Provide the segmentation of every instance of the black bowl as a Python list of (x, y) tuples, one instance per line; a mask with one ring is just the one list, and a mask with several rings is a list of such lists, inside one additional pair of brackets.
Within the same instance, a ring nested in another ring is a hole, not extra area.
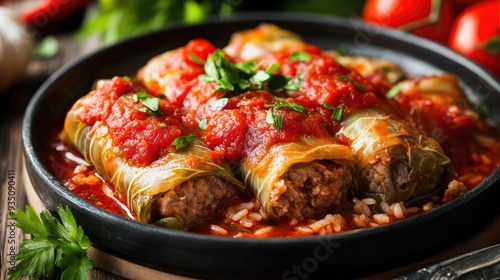
[(49, 136), (48, 128), (59, 125), (69, 105), (86, 93), (96, 79), (107, 78), (117, 75), (131, 75), (150, 58), (165, 51), (185, 45), (189, 40), (198, 37), (207, 38), (220, 47), (224, 46), (233, 32), (254, 27), (263, 22), (270, 22), (298, 33), (311, 43), (334, 50), (341, 45), (353, 53), (390, 59), (398, 63), (410, 74), (425, 74), (449, 72), (457, 75), (468, 96), (475, 105), (488, 105), (489, 119), (496, 123), (500, 116), (500, 83), (493, 75), (472, 62), (442, 46), (401, 32), (368, 26), (357, 21), (313, 15), (260, 13), (262, 14), (242, 14), (235, 17), (215, 18), (200, 25), (177, 26), (135, 38), (104, 48), (70, 63), (58, 71), (43, 84), (29, 104), (24, 120), (22, 133), (27, 169), (34, 188), (48, 209), (52, 211), (60, 204), (69, 206), (78, 222), (97, 248), (130, 261), (159, 270), (193, 277), (214, 278), (264, 278), (305, 279), (311, 276), (357, 276), (361, 271), (370, 272), (378, 271), (379, 267), (388, 268), (421, 258), (465, 236), (498, 213), (494, 200), (499, 197), (499, 183), (500, 171), (496, 171), (473, 190), (452, 202), (424, 214), (385, 226), (317, 237), (261, 239), (236, 239), (203, 235), (166, 229), (131, 221), (105, 211), (81, 199), (65, 188), (48, 170), (50, 163), (43, 160), (42, 155), (48, 148), (45, 141)]

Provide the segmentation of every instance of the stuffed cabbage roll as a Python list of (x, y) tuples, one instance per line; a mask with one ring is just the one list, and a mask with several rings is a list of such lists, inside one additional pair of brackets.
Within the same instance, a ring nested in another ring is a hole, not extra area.
[(350, 145), (357, 159), (357, 167), (361, 194), (366, 196), (377, 198), (381, 201), (395, 202), (418, 198), (438, 191), (440, 186), (447, 183), (453, 173), (450, 160), (444, 153), (439, 144), (433, 139), (419, 133), (410, 127), (377, 109), (366, 109), (352, 114), (343, 121), (339, 134), (346, 136), (351, 141)]
[(219, 209), (225, 206), (228, 201), (241, 193), (242, 185), (233, 175), (229, 168), (199, 140), (184, 129), (175, 113), (175, 108), (165, 101), (147, 94), (145, 89), (122, 78), (116, 77), (111, 80), (103, 82), (93, 91), (76, 102), (66, 117), (62, 139), (76, 148), (88, 162), (92, 164), (103, 179), (112, 184), (126, 197), (129, 208), (134, 211), (139, 221), (149, 223), (155, 223), (169, 228), (186, 229), (214, 217)]
[(245, 183), (250, 186), (266, 211), (272, 218), (285, 217), (302, 219), (308, 218), (317, 213), (326, 210), (330, 207), (345, 202), (347, 198), (355, 192), (353, 157), (350, 149), (332, 140), (309, 137), (303, 137), (300, 141), (292, 143), (286, 143), (272, 146), (263, 158), (256, 164), (251, 164), (248, 159), (244, 159), (241, 165)]

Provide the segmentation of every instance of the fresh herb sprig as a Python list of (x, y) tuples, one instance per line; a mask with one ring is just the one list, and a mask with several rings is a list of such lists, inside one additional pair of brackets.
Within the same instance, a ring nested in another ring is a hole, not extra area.
[(159, 116), (164, 115), (164, 113), (159, 106), (159, 100), (161, 100), (157, 97), (152, 96), (145, 92), (137, 92), (132, 95), (131, 98), (133, 101), (138, 102), (144, 105), (147, 108), (139, 108), (139, 112), (140, 111), (149, 115), (155, 116)]
[(88, 279), (88, 271), (94, 268), (94, 262), (87, 255), (87, 250), (91, 247), (91, 243), (81, 227), (76, 222), (69, 207), (58, 206), (57, 210), (60, 220), (53, 216), (47, 211), (41, 211), (40, 218), (32, 207), (26, 205), (26, 213), (19, 209), (9, 214), (16, 222), (16, 226), (22, 230), (26, 234), (31, 234), (34, 239), (24, 239), (21, 244), (19, 253), (16, 254), (16, 260), (20, 262), (9, 273), (11, 280), (15, 280), (30, 276), (38, 278), (49, 278), (53, 276), (54, 270), (57, 267), (62, 270), (61, 279)]
[(178, 136), (180, 137), (175, 138), (171, 145), (176, 145), (176, 149), (180, 149), (187, 146), (189, 143), (193, 142), (196, 138), (197, 137), (193, 134), (189, 134), (191, 135)]
[(328, 110), (333, 111), (332, 116), (331, 114), (331, 119), (339, 121), (341, 121), (342, 117), (342, 107), (335, 107), (335, 108), (330, 104), (328, 102), (324, 102), (323, 101), (322, 106)]
[(352, 83), (355, 87), (364, 92), (366, 92), (366, 87), (363, 85), (359, 83), (344, 75), (340, 75), (342, 76), (338, 76), (337, 79), (341, 81), (348, 82)]

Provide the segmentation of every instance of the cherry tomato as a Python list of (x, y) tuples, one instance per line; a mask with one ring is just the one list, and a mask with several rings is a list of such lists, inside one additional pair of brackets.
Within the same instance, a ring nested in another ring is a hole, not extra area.
[(367, 22), (395, 28), (410, 32), (416, 35), (440, 42), (445, 44), (454, 19), (454, 12), (450, 0), (367, 0), (363, 9), (362, 15), (363, 19)]
[(482, 65), (500, 77), (500, 1), (496, 0), (488, 0), (473, 5), (464, 10), (457, 18), (452, 28), (449, 39), (449, 47), (461, 53)]

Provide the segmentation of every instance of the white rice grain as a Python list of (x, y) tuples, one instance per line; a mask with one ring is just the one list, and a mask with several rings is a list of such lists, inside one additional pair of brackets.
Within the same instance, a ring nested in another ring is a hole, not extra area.
[(258, 213), (254, 212), (253, 212), (249, 214), (248, 215), (248, 216), (251, 220), (256, 221), (261, 221), (262, 219), (262, 215)]
[(392, 214), (391, 211), (389, 204), (385, 201), (382, 201), (380, 204), (381, 209), (387, 214)]
[(239, 220), (248, 214), (248, 209), (243, 209), (241, 210), (232, 216), (231, 218), (233, 221), (237, 221)]
[(211, 231), (213, 234), (228, 235), (228, 234), (227, 230), (217, 225), (213, 224), (211, 224), (210, 227)]
[(426, 212), (432, 210), (434, 205), (433, 204), (432, 202), (429, 202), (425, 204), (424, 203), (423, 208), (422, 206), (424, 212)]
[(273, 230), (273, 227), (271, 226), (266, 226), (268, 227), (261, 228), (255, 231), (254, 234), (254, 235), (259, 236), (265, 235), (269, 233)]
[(254, 208), (255, 204), (251, 201), (249, 202), (247, 202), (239, 204), (236, 208), (236, 211), (239, 211), (245, 209), (251, 210), (250, 209)]
[(362, 199), (363, 202), (368, 205), (374, 205), (376, 204), (376, 200), (372, 198), (366, 198)]
[(246, 217), (242, 217), (239, 221), (239, 223), (243, 226), (247, 228), (249, 228), (253, 226), (253, 223), (251, 219), (250, 221), (250, 219)]
[(354, 206), (354, 210), (356, 214), (363, 214), (367, 216), (371, 215), (371, 211), (367, 204), (362, 200), (361, 200), (354, 198), (353, 201), (355, 203)]
[(405, 218), (403, 210), (403, 205), (402, 207), (401, 202), (397, 203), (395, 203), (391, 205), (391, 209), (393, 214), (396, 218), (401, 219)]
[(390, 217), (386, 214), (374, 214), (373, 217), (373, 221), (378, 224), (382, 225), (383, 224), (387, 224), (391, 222)]
[(294, 228), (296, 232), (297, 232), (301, 234), (306, 234), (308, 235), (313, 234), (313, 230), (311, 228), (304, 226), (298, 226)]

